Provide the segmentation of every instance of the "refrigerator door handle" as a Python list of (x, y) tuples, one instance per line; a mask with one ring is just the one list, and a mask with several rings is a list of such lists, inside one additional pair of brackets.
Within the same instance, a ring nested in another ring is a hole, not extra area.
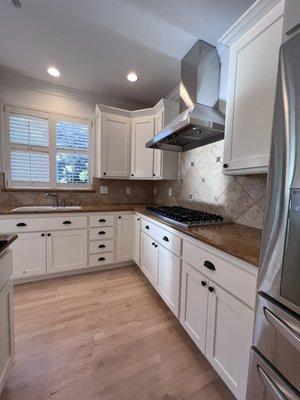
[(264, 313), (267, 320), (274, 328), (278, 331), (295, 347), (297, 351), (300, 351), (300, 338), (299, 336), (286, 322), (281, 319), (277, 317), (269, 310), (265, 307), (264, 309)]
[(267, 392), (271, 395), (274, 400), (297, 400), (294, 393), (290, 392), (291, 393), (283, 393), (273, 380), (272, 380), (260, 366), (257, 366), (258, 373), (261, 380)]

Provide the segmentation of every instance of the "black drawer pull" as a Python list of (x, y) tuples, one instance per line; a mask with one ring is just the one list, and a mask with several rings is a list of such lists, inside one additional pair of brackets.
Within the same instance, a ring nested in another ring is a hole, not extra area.
[(208, 287), (210, 288), (208, 288), (211, 293), (214, 292), (214, 288), (210, 286)]
[(164, 241), (169, 242), (169, 238), (166, 236), (164, 236), (163, 239)]
[(202, 286), (205, 287), (207, 284), (207, 282), (203, 281), (201, 281)]
[(103, 231), (98, 232), (99, 235), (103, 235), (107, 232)]
[(101, 223), (106, 222), (106, 219), (99, 219), (98, 222)]
[(145, 229), (149, 230), (150, 229), (148, 225), (147, 226), (146, 224)]
[(97, 259), (99, 260), (97, 261), (105, 261), (105, 257), (101, 257)]
[(216, 270), (216, 269), (213, 263), (207, 260), (205, 261), (204, 262), (204, 266), (208, 269), (212, 270), (212, 271)]
[(67, 220), (62, 223), (66, 225), (71, 224), (71, 221)]
[(17, 223), (16, 226), (19, 227), (25, 227), (28, 225), (26, 223), (22, 222), (21, 223)]
[(103, 244), (101, 244), (97, 247), (100, 248), (104, 248), (107, 247)]

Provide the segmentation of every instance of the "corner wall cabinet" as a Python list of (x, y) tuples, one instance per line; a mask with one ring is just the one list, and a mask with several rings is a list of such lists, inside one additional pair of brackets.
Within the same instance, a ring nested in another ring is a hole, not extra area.
[(165, 99), (163, 99), (152, 108), (132, 111), (129, 111), (101, 105), (96, 105), (96, 147), (95, 166), (96, 176), (103, 178), (146, 179), (178, 179), (178, 169), (179, 157), (178, 153), (167, 151), (149, 149), (145, 147), (146, 142), (148, 141), (177, 115), (179, 111), (178, 103)]
[(266, 7), (262, 1), (257, 1), (220, 40), (218, 43), (230, 47), (230, 52), (228, 86), (228, 97), (226, 111), (225, 143), (224, 154), (224, 167), (223, 172), (230, 175), (237, 174), (266, 173), (268, 170), (274, 107), (278, 65), (280, 46), (282, 42), (284, 7), (284, 0), (270, 2)]

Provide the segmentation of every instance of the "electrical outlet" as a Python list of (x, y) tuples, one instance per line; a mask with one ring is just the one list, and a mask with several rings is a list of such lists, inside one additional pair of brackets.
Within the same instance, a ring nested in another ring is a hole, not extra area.
[(168, 191), (168, 196), (171, 197), (172, 195), (172, 188), (169, 188)]
[(108, 186), (100, 186), (100, 194), (108, 194)]
[(126, 187), (126, 194), (130, 194), (131, 192), (131, 187)]

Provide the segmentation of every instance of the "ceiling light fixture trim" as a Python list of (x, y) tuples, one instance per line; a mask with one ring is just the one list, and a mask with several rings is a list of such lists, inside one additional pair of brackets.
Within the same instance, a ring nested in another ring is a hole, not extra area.
[(47, 68), (47, 70), (48, 74), (54, 77), (60, 77), (60, 75), (61, 75), (59, 70), (55, 67), (53, 66), (51, 66)]

